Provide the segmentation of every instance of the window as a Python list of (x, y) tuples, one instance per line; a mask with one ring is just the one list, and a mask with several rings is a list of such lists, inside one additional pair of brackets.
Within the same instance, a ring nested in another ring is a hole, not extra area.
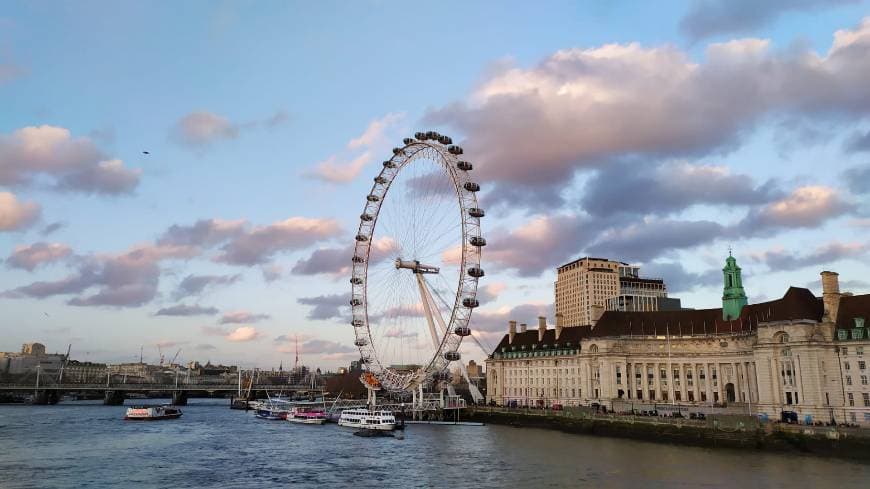
[(848, 362), (844, 362), (844, 369), (846, 370), (850, 370), (850, 363)]
[(848, 338), (848, 331), (846, 330), (838, 330), (838, 339), (841, 340), (847, 340)]
[(856, 351), (858, 356), (863, 356), (864, 350), (864, 348), (862, 347), (857, 347)]
[(864, 361), (860, 361), (859, 360), (858, 365), (859, 370), (865, 370), (866, 368), (866, 362)]
[(862, 385), (868, 385), (868, 376), (866, 375), (861, 375), (861, 381)]
[(852, 384), (852, 380), (851, 376), (846, 376), (846, 385), (851, 386)]
[(865, 407), (870, 407), (870, 393), (866, 393), (866, 392), (862, 394), (863, 399), (863, 403)]
[(854, 406), (854, 400), (853, 393), (847, 393), (848, 401), (849, 406)]
[(847, 355), (848, 353), (848, 348), (846, 347), (842, 347), (841, 350), (841, 354), (843, 355)]

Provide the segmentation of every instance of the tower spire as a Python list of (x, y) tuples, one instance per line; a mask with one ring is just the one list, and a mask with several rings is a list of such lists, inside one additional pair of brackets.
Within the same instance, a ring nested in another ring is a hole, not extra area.
[(736, 319), (740, 316), (743, 307), (747, 305), (748, 301), (742, 283), (742, 274), (741, 270), (732, 254), (731, 248), (729, 245), (729, 254), (723, 272), (724, 285), (722, 298), (723, 306), (722, 311), (724, 321)]

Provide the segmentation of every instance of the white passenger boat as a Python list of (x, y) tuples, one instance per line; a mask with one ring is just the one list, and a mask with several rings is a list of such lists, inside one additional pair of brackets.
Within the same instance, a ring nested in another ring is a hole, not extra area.
[(358, 408), (354, 409), (349, 409), (342, 411), (338, 422), (339, 426), (351, 427), (361, 429), (388, 431), (393, 431), (396, 427), (396, 420), (394, 415), (391, 411), (375, 410), (371, 410), (363, 408)]
[(179, 408), (172, 406), (133, 406), (128, 408), (124, 420), (140, 420), (147, 421), (154, 420), (173, 419), (181, 417), (183, 413)]

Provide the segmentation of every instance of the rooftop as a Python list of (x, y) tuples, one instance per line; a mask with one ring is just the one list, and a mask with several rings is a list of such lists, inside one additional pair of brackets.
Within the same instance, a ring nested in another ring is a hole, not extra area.
[(586, 256), (588, 257), (583, 257), (576, 259), (572, 261), (559, 266), (557, 269), (561, 269), (563, 268), (586, 260), (603, 261), (611, 262), (626, 266), (630, 266), (629, 264), (624, 262), (620, 262), (606, 258), (594, 257), (590, 257)]
[[(722, 320), (722, 308), (687, 310), (640, 312), (606, 311), (593, 329), (588, 325), (563, 327), (557, 344), (566, 347), (568, 342), (577, 345), (581, 339), (600, 337), (633, 336), (688, 336), (750, 333), (756, 330), (759, 323), (802, 319), (821, 322), (824, 311), (823, 301), (806, 288), (790, 287), (781, 299), (744, 306), (738, 318), (728, 321)], [(854, 296), (842, 295), (840, 302), (837, 325), (841, 330), (854, 328), (854, 317), (860, 317), (870, 320), (870, 294)], [(554, 328), (547, 329), (542, 340), (538, 341), (538, 329), (534, 328), (515, 334), (513, 343), (509, 343), (509, 335), (505, 334), (495, 349), (512, 346), (521, 349), (531, 350), (533, 344), (536, 348), (546, 345), (552, 346), (557, 343)]]

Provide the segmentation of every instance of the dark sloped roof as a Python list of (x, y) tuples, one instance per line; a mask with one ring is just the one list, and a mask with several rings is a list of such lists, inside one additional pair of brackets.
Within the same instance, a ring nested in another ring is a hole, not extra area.
[(694, 310), (635, 312), (606, 311), (591, 332), (591, 336), (598, 337), (640, 335), (693, 335), (749, 332), (755, 330), (759, 322), (764, 322), (799, 319), (821, 320), (823, 312), (822, 301), (805, 288), (790, 287), (782, 299), (744, 306), (739, 318), (729, 321), (722, 320), (722, 308)]
[(502, 347), (515, 347), (520, 350), (523, 345), (527, 349), (531, 349), (531, 345), (543, 345), (541, 344), (553, 345), (558, 342), (561, 345), (565, 345), (570, 342), (573, 345), (579, 345), (581, 339), (589, 335), (589, 326), (583, 326), (581, 327), (569, 327), (563, 328), (558, 340), (555, 337), (555, 329), (550, 328), (545, 331), (543, 341), (538, 341), (538, 329), (529, 329), (524, 332), (517, 332), (512, 343), (509, 342), (509, 335), (506, 333), (495, 349), (496, 352), (500, 351)]
[(865, 295), (847, 296), (841, 297), (837, 317), (837, 329), (850, 329), (854, 327), (854, 318), (860, 317), (865, 319), (865, 327), (870, 327), (870, 294), (863, 294)]

